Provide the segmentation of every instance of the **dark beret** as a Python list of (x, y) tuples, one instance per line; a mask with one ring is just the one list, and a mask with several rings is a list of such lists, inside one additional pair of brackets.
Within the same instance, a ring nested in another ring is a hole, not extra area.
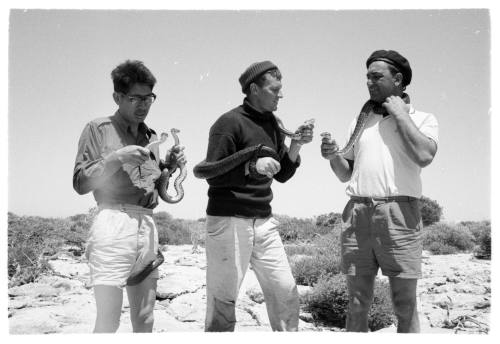
[(366, 62), (367, 69), (371, 63), (375, 61), (383, 61), (392, 65), (402, 73), (403, 77), (403, 86), (409, 85), (411, 81), (412, 77), (412, 70), (409, 63), (407, 59), (397, 52), (392, 50), (377, 50), (370, 55)]
[(252, 64), (243, 72), (239, 78), (239, 82), (242, 88), (242, 91), (245, 92), (245, 89), (254, 81), (260, 76), (266, 72), (272, 69), (277, 69), (278, 67), (270, 61), (263, 61), (261, 62), (257, 62)]

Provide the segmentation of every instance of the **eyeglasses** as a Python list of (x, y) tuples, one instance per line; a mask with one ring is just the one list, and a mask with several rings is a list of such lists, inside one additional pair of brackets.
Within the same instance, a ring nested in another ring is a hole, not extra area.
[(137, 95), (128, 95), (122, 94), (129, 100), (132, 105), (136, 105), (140, 102), (144, 103), (147, 105), (151, 105), (156, 99), (156, 95), (153, 93), (151, 93), (151, 94), (143, 96)]

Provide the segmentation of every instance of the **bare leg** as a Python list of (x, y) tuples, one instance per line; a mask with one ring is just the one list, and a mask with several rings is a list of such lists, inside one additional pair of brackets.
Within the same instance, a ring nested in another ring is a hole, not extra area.
[(350, 332), (368, 332), (368, 313), (370, 309), (373, 297), (375, 275), (362, 275), (360, 276), (347, 276), (347, 282), (349, 297), (349, 304), (346, 323), (346, 330)]
[(116, 332), (119, 326), (120, 320), (123, 297), (123, 291), (119, 287), (104, 285), (96, 285), (94, 288), (94, 292), (96, 303), (97, 315), (95, 324), (94, 333), (112, 333)]
[(394, 310), (398, 320), (398, 325), (397, 332), (402, 333), (420, 333), (420, 327), (416, 302), (416, 295), (417, 279), (406, 279), (391, 277), (389, 279), (391, 287), (391, 293), (393, 302)]
[(156, 299), (157, 279), (155, 278), (146, 278), (140, 284), (133, 286), (127, 286), (127, 291), (130, 308), (130, 313), (133, 330), (133, 332), (146, 332), (151, 333), (153, 329), (154, 319), (154, 307)]

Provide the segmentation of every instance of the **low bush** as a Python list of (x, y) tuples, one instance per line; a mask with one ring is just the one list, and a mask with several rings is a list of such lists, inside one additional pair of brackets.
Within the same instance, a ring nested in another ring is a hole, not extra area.
[(285, 247), (285, 251), (288, 257), (299, 255), (313, 256), (313, 255), (317, 253), (317, 248), (315, 245), (309, 244), (285, 244), (284, 247)]
[(339, 227), (342, 225), (342, 214), (340, 213), (330, 212), (332, 213), (324, 214), (320, 215), (316, 217), (316, 225), (319, 226), (325, 226), (334, 228)]
[(322, 276), (329, 276), (340, 272), (340, 263), (341, 257), (339, 237), (339, 232), (331, 232), (333, 233), (316, 238), (310, 248), (306, 249), (309, 254), (296, 260), (291, 255), (290, 257), (292, 273), (298, 285), (314, 285)]
[(423, 248), (435, 254), (450, 254), (460, 252), (469, 252), (474, 248), (475, 244), (474, 236), (467, 227), (460, 224), (456, 225), (440, 222), (425, 228), (423, 232)]
[(317, 226), (313, 219), (303, 219), (281, 215), (277, 215), (273, 216), (280, 222), (278, 229), (281, 237), (284, 243), (311, 242), (315, 237), (323, 235), (329, 233), (331, 230), (331, 228), (323, 226)]
[(442, 214), (443, 209), (436, 201), (424, 196), (422, 196), (419, 203), (420, 205), (420, 210), (423, 226), (429, 226), (440, 221)]
[(64, 236), (68, 233), (71, 226), (69, 221), (64, 219), (58, 219), (29, 216), (18, 216), (8, 212), (8, 267), (9, 287), (32, 282), (42, 273), (50, 269), (47, 261), (47, 257), (57, 253), (60, 247), (65, 244)]
[[(316, 322), (323, 325), (345, 328), (349, 300), (345, 276), (340, 274), (329, 276), (322, 276), (314, 286), (312, 292), (305, 297), (305, 303), (304, 310), (311, 313)], [(376, 280), (374, 291), (374, 298), (372, 306), (369, 312), (369, 330), (375, 331), (389, 326), (397, 321), (393, 312), (389, 286), (387, 282), (380, 280)]]
[(491, 259), (491, 230), (489, 226), (487, 228), (482, 231), (478, 237), (477, 241), (477, 245), (474, 251), (474, 254), (476, 258), (487, 259)]
[(158, 212), (153, 215), (158, 231), (159, 245), (176, 245), (193, 244), (196, 240), (198, 244), (204, 246), (204, 224), (199, 220), (192, 220), (174, 219), (168, 212)]
[(475, 257), (483, 259), (491, 259), (491, 225), (490, 221), (465, 221), (458, 223), (461, 225), (467, 227), (474, 237), (474, 239), (476, 246), (474, 252)]

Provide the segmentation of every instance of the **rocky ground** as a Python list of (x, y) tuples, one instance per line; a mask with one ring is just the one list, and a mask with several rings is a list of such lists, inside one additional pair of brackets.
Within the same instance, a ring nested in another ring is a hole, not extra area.
[[(490, 302), (491, 298), (490, 275), (490, 261), (474, 259), (471, 254), (459, 254), (440, 256), (425, 256), (423, 268), (424, 275), (419, 284), (419, 310), (423, 333), (445, 332), (452, 333), (485, 333), (489, 328)], [(88, 267), (81, 257), (76, 257), (68, 251), (64, 251), (49, 262), (54, 271), (51, 275), (42, 276), (37, 282), (9, 289), (9, 328), (11, 334), (80, 333), (92, 332), (95, 314), (95, 308), (92, 290), (86, 286)], [(166, 246), (165, 263), (160, 266), (160, 278), (158, 285), (154, 332), (192, 331), (202, 332), (205, 313), (205, 273), (206, 269), (205, 254), (202, 248), (194, 254), (190, 245)], [(250, 269), (245, 278), (237, 305), (236, 315), (238, 320), (236, 331), (270, 331), (269, 323), (262, 294), (254, 274)], [(129, 306), (125, 295), (119, 332), (132, 332), (128, 311)], [(333, 329), (315, 327), (308, 314), (302, 313), (299, 327), (300, 331), (321, 331)], [(299, 286), (299, 294), (309, 293), (309, 287)], [(381, 332), (395, 332), (394, 326), (381, 330)]]

